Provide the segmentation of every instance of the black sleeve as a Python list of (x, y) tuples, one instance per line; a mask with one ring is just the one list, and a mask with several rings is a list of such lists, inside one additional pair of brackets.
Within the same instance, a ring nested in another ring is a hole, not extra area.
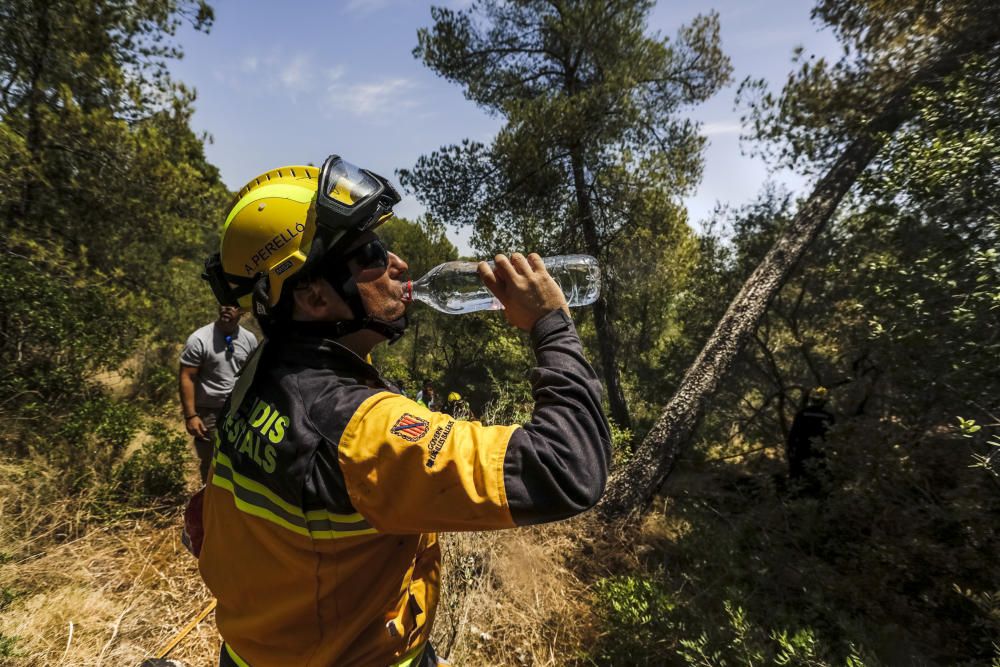
[(596, 504), (604, 492), (611, 458), (609, 426), (601, 405), (601, 385), (593, 369), (584, 356), (579, 338), (571, 319), (560, 309), (540, 318), (530, 333), (538, 365), (530, 374), (535, 407), (530, 422), (514, 432), (509, 442), (504, 461), (504, 483), (511, 514), (516, 524), (527, 525), (562, 519), (582, 512)]

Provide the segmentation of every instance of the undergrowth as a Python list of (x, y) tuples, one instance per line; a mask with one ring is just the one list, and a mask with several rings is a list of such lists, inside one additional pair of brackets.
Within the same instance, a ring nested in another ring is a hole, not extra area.
[(961, 441), (945, 430), (916, 434), (871, 420), (857, 420), (842, 427), (828, 444), (821, 487), (814, 492), (785, 483), (784, 462), (765, 450), (746, 460), (704, 461), (697, 452), (670, 477), (659, 503), (630, 541), (612, 542), (600, 557), (611, 571), (590, 578), (590, 598), (598, 628), (594, 641), (577, 663), (589, 665), (685, 665), (714, 666), (792, 665), (805, 667), (923, 665), (985, 665), (1000, 662), (1000, 578), (991, 563), (1000, 549), (1000, 531), (995, 520), (1000, 502), (989, 477), (969, 467)]

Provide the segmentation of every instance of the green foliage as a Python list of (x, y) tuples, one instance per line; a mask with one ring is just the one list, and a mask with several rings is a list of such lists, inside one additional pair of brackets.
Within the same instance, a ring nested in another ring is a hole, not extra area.
[(988, 442), (989, 452), (981, 454), (975, 451), (972, 455), (973, 461), (972, 467), (980, 468), (991, 475), (995, 479), (1000, 481), (1000, 437), (995, 437)]
[[(803, 49), (796, 50), (795, 67), (780, 95), (770, 92), (763, 80), (746, 79), (740, 87), (740, 99), (748, 105), (745, 120), (753, 125), (752, 137), (762, 141), (757, 150), (781, 163), (817, 174), (839, 157), (842, 151), (870, 118), (872, 109), (881, 109), (888, 101), (887, 96), (909, 80), (917, 69), (943, 54), (988, 52), (990, 61), (997, 58), (996, 42), (987, 36), (1000, 19), (1000, 11), (992, 0), (963, 0), (945, 3), (916, 2), (912, 0), (819, 0), (812, 15), (839, 36), (844, 46), (842, 57), (835, 63), (809, 54)], [(901, 110), (909, 116), (920, 113), (919, 99), (915, 109)]]
[[(37, 244), (25, 243), (18, 254), (11, 250), (0, 255), (0, 299), (3, 303), (2, 336), (0, 340), (0, 359), (7, 372), (0, 380), (0, 409), (23, 411), (31, 421), (60, 407), (70, 398), (82, 392), (88, 378), (101, 369), (120, 364), (129, 352), (128, 339), (136, 334), (137, 323), (133, 316), (105, 286), (86, 283), (73, 269), (72, 263), (55, 257), (30, 259), (38, 250)], [(92, 326), (94, 321), (110, 323), (116, 326)]]
[(658, 345), (671, 334), (669, 291), (683, 282), (690, 263), (689, 233), (677, 199), (692, 190), (700, 175), (704, 138), (698, 135), (698, 125), (683, 117), (681, 110), (708, 98), (727, 82), (732, 67), (720, 47), (717, 15), (698, 16), (672, 39), (647, 33), (646, 22), (653, 3), (645, 0), (608, 3), (598, 0), (575, 2), (485, 0), (463, 10), (433, 7), (434, 26), (420, 30), (414, 55), (440, 75), (462, 86), (468, 98), (507, 121), (490, 145), (467, 140), (420, 158), (413, 169), (399, 172), (403, 185), (416, 193), (438, 219), (473, 228), (472, 245), (485, 256), (516, 250), (552, 255), (584, 251), (598, 258), (603, 268), (603, 288), (594, 312), (590, 345), (608, 383), (610, 414), (623, 425), (632, 424), (619, 379), (622, 370), (655, 374), (657, 369), (631, 369), (628, 353)]
[(982, 427), (976, 424), (974, 420), (966, 420), (960, 417), (958, 417), (960, 431), (963, 437), (972, 437), (976, 432), (980, 431)]
[(126, 402), (118, 401), (98, 393), (78, 401), (68, 412), (60, 415), (45, 431), (46, 436), (43, 440), (37, 434), (33, 449), (45, 455), (62, 473), (62, 483), (67, 490), (79, 491), (94, 484), (104, 484), (111, 480), (114, 466), (142, 425), (142, 416), (136, 407)]
[(148, 438), (144, 440), (141, 449), (132, 454), (118, 468), (115, 474), (116, 494), (133, 505), (143, 505), (155, 500), (175, 501), (180, 499), (185, 491), (185, 465), (189, 443), (186, 437), (170, 430), (160, 422), (151, 422), (148, 427)]
[(378, 236), (388, 248), (403, 258), (409, 266), (409, 270), (413, 278), (418, 278), (435, 266), (441, 263), (458, 259), (457, 249), (447, 238), (443, 224), (427, 216), (415, 221), (410, 221), (403, 218), (395, 218), (378, 227)]
[[(16, 647), (16, 643), (19, 637), (4, 634), (0, 631), (0, 658), (7, 657), (16, 657), (18, 654)], [(6, 609), (18, 596), (18, 592), (3, 586), (0, 590), (0, 612)]]
[(0, 657), (8, 658), (17, 657), (19, 654), (16, 648), (17, 636), (10, 636), (0, 632)]
[(619, 427), (613, 420), (609, 420), (613, 461), (613, 468), (624, 465), (630, 460), (634, 447), (634, 433), (631, 429)]
[[(203, 155), (203, 139), (189, 129), (194, 95), (168, 78), (166, 62), (181, 54), (171, 38), (183, 20), (205, 30), (212, 22), (212, 10), (202, 2), (183, 0), (102, 1), (97, 2), (13, 0), (0, 7), (0, 259), (0, 361), (6, 371), (0, 379), (0, 412), (12, 426), (0, 438), (7, 449), (19, 455), (40, 454), (59, 467), (64, 487), (71, 490), (108, 483), (142, 421), (135, 397), (159, 403), (173, 393), (167, 376), (175, 372), (176, 345), (211, 300), (197, 273), (212, 244), (214, 221), (228, 193)], [(177, 296), (201, 294), (203, 301)]]
[(516, 383), (509, 383), (494, 381), (492, 397), (482, 410), (481, 421), (486, 425), (499, 424), (503, 425), (514, 424), (525, 424), (530, 420), (534, 405), (529, 389), (524, 382)]
[(669, 595), (656, 580), (632, 576), (619, 576), (599, 580), (594, 586), (594, 602), (604, 625), (604, 635), (593, 657), (596, 664), (635, 665), (649, 665), (660, 664), (674, 625), (671, 615), (676, 606)]
[[(801, 667), (829, 667), (842, 664), (848, 667), (861, 667), (878, 664), (866, 660), (852, 645), (842, 661), (831, 657), (832, 653), (810, 628), (770, 630), (754, 621), (743, 607), (725, 598), (717, 609), (705, 609), (715, 601), (693, 606), (691, 599), (679, 599), (667, 592), (661, 572), (649, 576), (621, 575), (598, 580), (594, 586), (593, 601), (601, 621), (601, 636), (597, 645), (586, 659), (586, 664), (641, 665), (683, 664), (699, 667), (755, 666), (774, 665)], [(668, 660), (667, 655), (675, 655), (678, 659)]]

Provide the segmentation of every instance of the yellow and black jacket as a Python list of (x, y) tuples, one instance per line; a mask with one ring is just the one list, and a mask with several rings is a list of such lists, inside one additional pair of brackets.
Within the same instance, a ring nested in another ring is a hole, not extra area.
[(219, 431), (213, 473), (206, 490), (203, 514), (205, 537), (198, 562), (203, 578), (218, 600), (216, 623), (225, 641), (225, 662), (256, 667), (418, 665), (424, 655), (438, 599), (440, 558), (436, 531), (501, 529), (565, 518), (593, 506), (604, 490), (610, 458), (609, 430), (600, 403), (600, 384), (584, 355), (571, 320), (560, 310), (541, 318), (531, 333), (538, 365), (531, 374), (535, 407), (531, 422), (522, 426), (485, 426), (436, 413), (395, 392), (371, 366), (341, 346), (304, 327), (269, 340), (257, 361), (252, 381), (236, 394)]

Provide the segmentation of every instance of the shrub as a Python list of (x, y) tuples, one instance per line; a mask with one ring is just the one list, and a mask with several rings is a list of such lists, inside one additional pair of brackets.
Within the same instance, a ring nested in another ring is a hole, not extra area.
[(99, 392), (78, 402), (72, 410), (61, 419), (53, 433), (36, 441), (36, 448), (62, 472), (62, 486), (69, 491), (78, 491), (95, 482), (108, 482), (112, 477), (114, 467), (142, 425), (142, 416), (136, 407), (126, 402), (113, 400)]
[(128, 458), (118, 469), (116, 475), (116, 489), (120, 498), (135, 504), (142, 504), (154, 500), (169, 500), (181, 498), (185, 490), (185, 468), (187, 441), (185, 437), (171, 431), (160, 422), (151, 422), (148, 429), (149, 439), (145, 441), (141, 449)]
[(671, 615), (676, 606), (667, 592), (658, 581), (638, 576), (613, 576), (597, 581), (594, 587), (594, 605), (605, 631), (594, 650), (592, 659), (594, 664), (633, 665), (647, 665), (662, 664), (665, 645), (674, 633)]

